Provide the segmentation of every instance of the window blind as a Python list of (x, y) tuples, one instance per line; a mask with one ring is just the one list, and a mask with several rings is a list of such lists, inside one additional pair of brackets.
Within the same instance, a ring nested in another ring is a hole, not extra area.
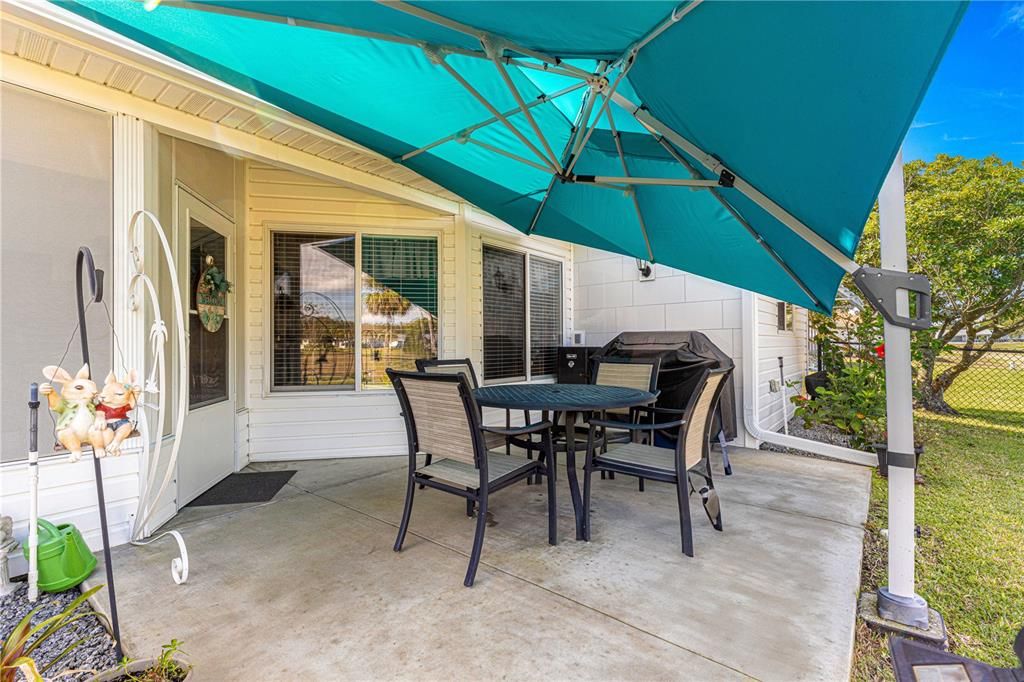
[(378, 236), (365, 235), (361, 239), (362, 261), (362, 309), (361, 320), (362, 384), (364, 388), (391, 387), (385, 369), (415, 370), (415, 360), (436, 358), (438, 349), (438, 265), (437, 240), (433, 238)]
[(560, 262), (531, 255), (529, 261), (530, 340), (531, 376), (553, 375), (556, 370), (556, 356), (562, 333), (562, 279)]
[(329, 235), (286, 232), (273, 234), (272, 249), (273, 291), (273, 327), (272, 388), (277, 390), (354, 388), (355, 280), (355, 235)]
[(486, 245), (483, 248), (483, 319), (484, 379), (526, 379), (525, 339), (526, 328), (525, 317), (525, 255)]

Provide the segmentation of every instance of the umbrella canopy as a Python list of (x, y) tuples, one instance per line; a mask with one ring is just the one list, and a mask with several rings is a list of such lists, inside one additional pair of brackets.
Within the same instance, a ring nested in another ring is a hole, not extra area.
[(873, 202), (966, 5), (952, 2), (521, 2), (517, 1), (384, 3), (299, 1), (152, 2), (82, 0), (58, 4), (360, 144), (422, 174), (520, 230), (661, 263), (828, 313), (841, 277), (857, 268), (852, 258)]

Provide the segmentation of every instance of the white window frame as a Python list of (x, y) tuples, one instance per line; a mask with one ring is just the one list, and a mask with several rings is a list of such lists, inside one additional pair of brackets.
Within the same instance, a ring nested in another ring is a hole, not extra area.
[[(529, 281), (531, 256), (560, 263), (561, 273), (560, 321), (563, 339), (565, 335), (568, 304), (565, 279), (568, 272), (568, 259), (565, 255), (539, 249), (525, 247), (518, 243), (495, 238), (482, 238), (481, 243), (480, 259), (481, 267), (480, 283), (481, 289), (481, 327), (482, 331), (484, 310), (482, 304), (483, 288), (483, 257), (484, 248), (489, 247), (523, 255), (525, 256), (524, 287), (524, 308), (525, 324), (524, 328), (525, 370), (525, 377), (518, 377), (494, 379), (484, 379), (486, 370), (481, 349), (481, 365), (480, 378), (483, 385), (493, 385), (528, 382), (553, 379), (557, 373), (537, 375), (532, 374), (530, 300), (530, 286)], [(481, 331), (481, 348), (483, 340)]]
[[(263, 336), (263, 398), (274, 398), (288, 396), (343, 395), (376, 394), (388, 389), (384, 387), (366, 388), (362, 386), (362, 322), (363, 307), (361, 285), (362, 265), (362, 236), (385, 236), (435, 239), (437, 254), (438, 313), (437, 317), (438, 341), (437, 358), (444, 358), (443, 313), (443, 228), (393, 227), (378, 227), (343, 223), (321, 224), (272, 222), (264, 224), (263, 295), (264, 304), (263, 319), (265, 332)], [(275, 389), (273, 383), (273, 278), (268, 275), (273, 271), (273, 237), (274, 233), (303, 233), (322, 234), (326, 236), (355, 235), (355, 250), (356, 292), (354, 304), (354, 387), (350, 389), (339, 386), (319, 389), (290, 387)]]
[(794, 304), (783, 301), (778, 301), (776, 305), (777, 325), (777, 331), (780, 333), (793, 333), (795, 329), (796, 308)]

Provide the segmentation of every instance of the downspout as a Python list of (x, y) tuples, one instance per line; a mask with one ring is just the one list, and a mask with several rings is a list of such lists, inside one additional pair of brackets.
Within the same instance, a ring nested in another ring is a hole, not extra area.
[(759, 340), (756, 299), (757, 294), (745, 290), (742, 297), (743, 343), (743, 406), (744, 424), (748, 433), (758, 440), (805, 451), (843, 461), (866, 466), (877, 466), (877, 455), (845, 447), (774, 432), (761, 427), (758, 420), (759, 406), (758, 384)]

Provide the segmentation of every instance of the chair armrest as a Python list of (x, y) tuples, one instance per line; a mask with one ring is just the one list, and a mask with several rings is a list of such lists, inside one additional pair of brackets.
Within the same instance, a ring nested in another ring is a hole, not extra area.
[(657, 423), (634, 423), (605, 420), (589, 420), (590, 427), (602, 427), (614, 429), (634, 431), (666, 430), (683, 426), (687, 420), (677, 420), (669, 422)]
[(483, 431), (506, 436), (517, 436), (541, 432), (548, 429), (552, 428), (552, 423), (549, 421), (543, 421), (525, 425), (521, 427), (507, 428), (482, 425), (480, 428)]
[(634, 410), (646, 412), (652, 414), (656, 414), (660, 413), (665, 414), (678, 414), (680, 415), (685, 413), (685, 409), (668, 408), (651, 406), (641, 405), (633, 408)]

